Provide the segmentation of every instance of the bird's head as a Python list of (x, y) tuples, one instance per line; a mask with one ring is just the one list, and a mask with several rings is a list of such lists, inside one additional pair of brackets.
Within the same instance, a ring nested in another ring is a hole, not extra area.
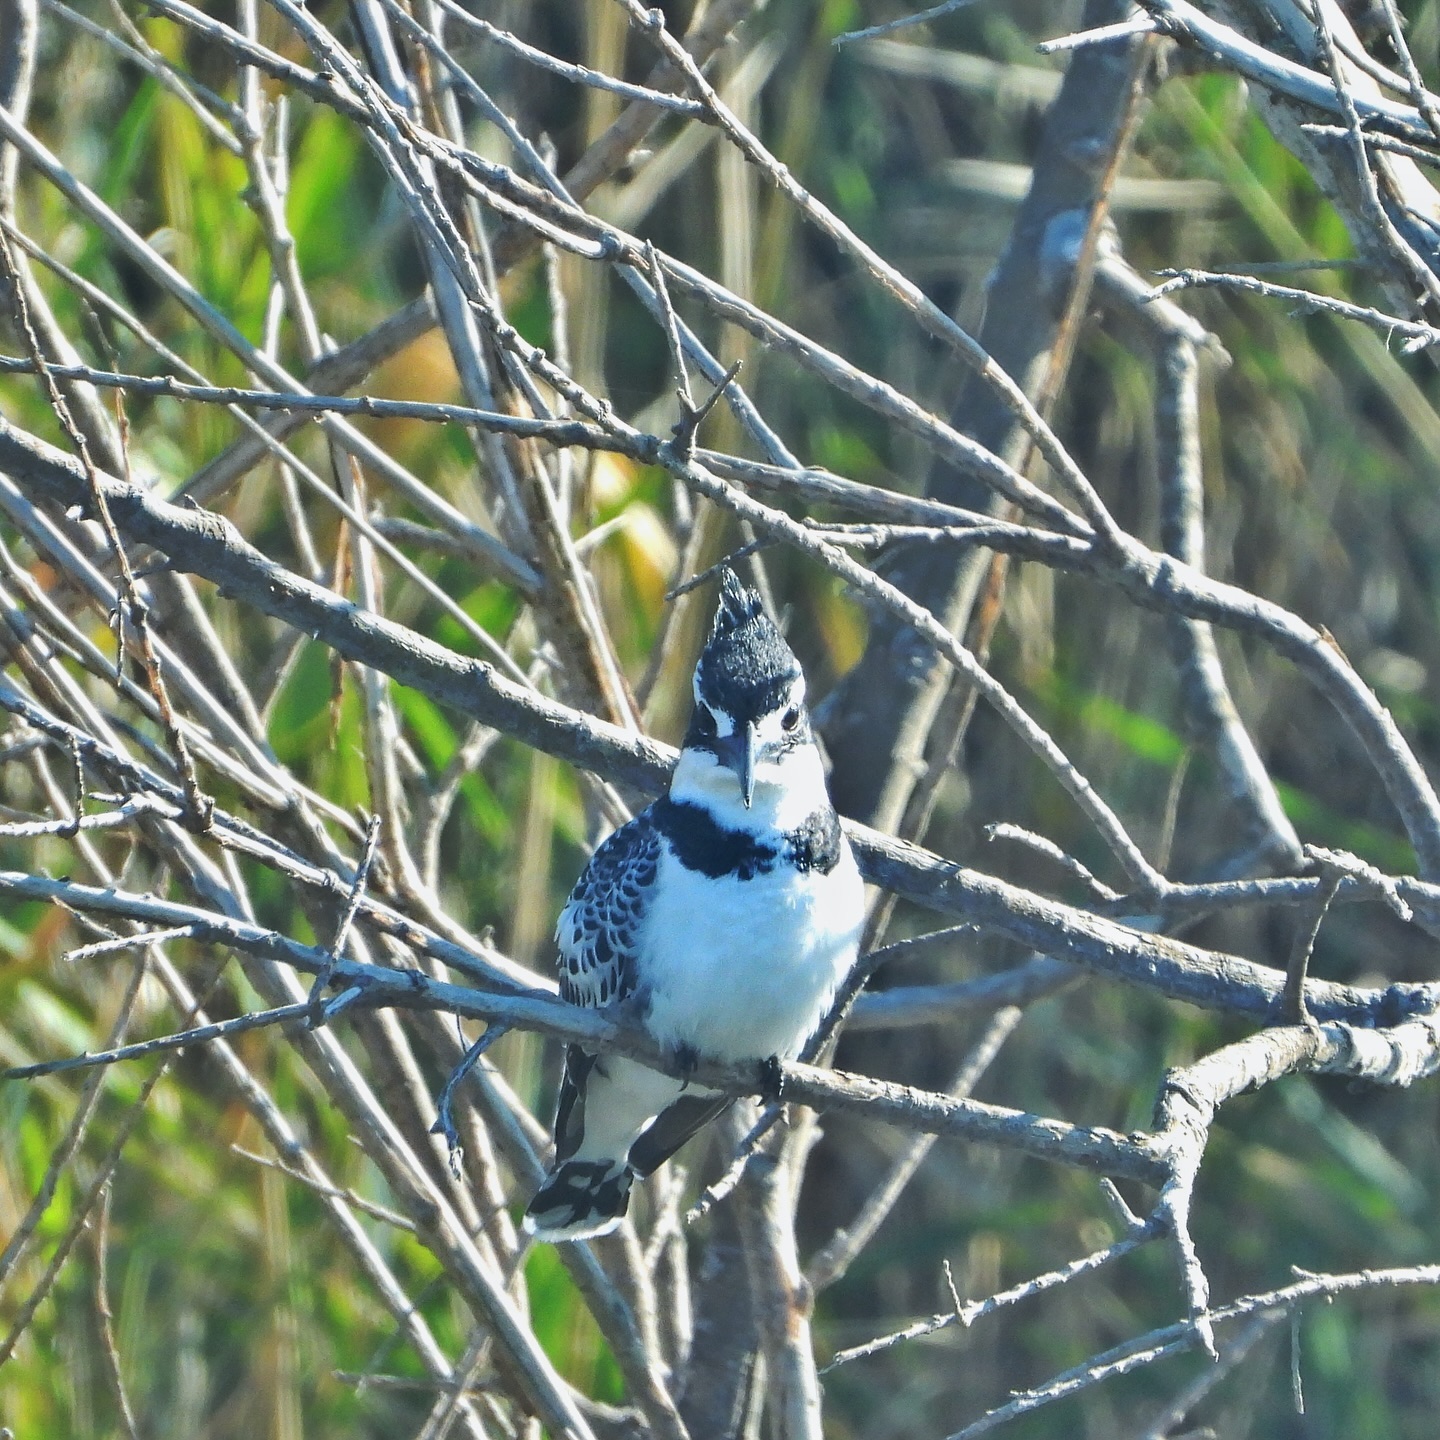
[(805, 680), (799, 662), (763, 608), (759, 593), (746, 587), (728, 567), (722, 571), (720, 596), (712, 632), (694, 671), (694, 709), (683, 750), (703, 767), (707, 757), (733, 777), (745, 809), (751, 809), (757, 783), (783, 786), (791, 757), (799, 761), (801, 750), (815, 751), (805, 697)]

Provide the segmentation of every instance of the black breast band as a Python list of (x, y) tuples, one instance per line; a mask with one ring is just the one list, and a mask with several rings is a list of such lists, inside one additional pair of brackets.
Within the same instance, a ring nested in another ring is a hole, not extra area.
[(701, 804), (664, 798), (653, 806), (654, 820), (683, 866), (713, 878), (731, 875), (745, 881), (771, 872), (784, 863), (802, 872), (831, 873), (840, 859), (841, 831), (837, 814), (831, 807), (816, 811), (800, 827), (777, 837), (777, 842), (763, 841), (749, 831), (726, 829)]

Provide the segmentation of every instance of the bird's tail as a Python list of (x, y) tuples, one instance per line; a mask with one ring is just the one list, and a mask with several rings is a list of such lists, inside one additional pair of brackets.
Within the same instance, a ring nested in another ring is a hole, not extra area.
[(522, 1223), (525, 1232), (542, 1241), (578, 1240), (597, 1237), (613, 1231), (626, 1213), (634, 1172), (624, 1158), (606, 1160), (572, 1159), (561, 1162), (551, 1171), (525, 1211)]

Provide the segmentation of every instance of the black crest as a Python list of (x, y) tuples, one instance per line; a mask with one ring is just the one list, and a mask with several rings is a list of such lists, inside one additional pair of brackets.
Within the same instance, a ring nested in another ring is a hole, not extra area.
[(720, 596), (711, 636), (695, 669), (700, 698), (713, 710), (724, 712), (739, 722), (769, 714), (784, 703), (796, 679), (802, 674), (799, 662), (764, 609), (758, 592), (746, 587), (728, 566), (722, 572)]
[(721, 570), (721, 581), (717, 609), (712, 628), (711, 640), (756, 622), (765, 618), (761, 597), (757, 591), (745, 585), (728, 565)]

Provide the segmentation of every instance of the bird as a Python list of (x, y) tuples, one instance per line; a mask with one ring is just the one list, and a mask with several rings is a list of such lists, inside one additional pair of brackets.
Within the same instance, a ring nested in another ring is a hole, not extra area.
[[(864, 917), (864, 882), (829, 795), (822, 757), (811, 726), (802, 667), (755, 591), (724, 567), (713, 626), (693, 672), (693, 711), (667, 792), (598, 846), (559, 915), (556, 928), (560, 994), (571, 1003), (596, 1008), (621, 1005), (685, 1073), (704, 1058), (733, 1065), (795, 1058), (828, 1011), (838, 988), (855, 963)], [(555, 1160), (522, 1218), (524, 1231), (542, 1241), (589, 1239), (611, 1232), (622, 1222), (635, 1178), (647, 1176), (732, 1103), (732, 1098), (613, 1054), (595, 1054), (573, 1043), (566, 1050), (554, 1126)]]

